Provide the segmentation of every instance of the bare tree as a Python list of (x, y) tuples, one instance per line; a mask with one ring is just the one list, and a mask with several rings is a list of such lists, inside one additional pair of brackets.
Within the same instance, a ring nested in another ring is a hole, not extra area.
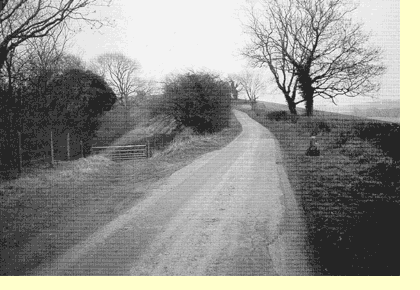
[(53, 30), (60, 26), (69, 28), (69, 20), (86, 22), (95, 27), (100, 27), (103, 23), (101, 20), (91, 17), (94, 13), (93, 9), (98, 6), (109, 5), (110, 0), (70, 0), (66, 1), (60, 0), (11, 0), (3, 1), (0, 11), (0, 68), (3, 67), (9, 52), (29, 39), (38, 38), (50, 35)]
[(286, 0), (282, 1), (274, 0), (266, 0), (260, 9), (249, 8), (248, 32), (254, 40), (244, 54), (257, 64), (267, 65), (273, 73), (273, 68), (283, 67), (283, 80), (287, 77), (293, 80), (288, 84), (294, 95), (296, 91), (296, 84), (306, 105), (306, 115), (313, 115), (314, 98), (318, 96), (334, 101), (335, 97), (342, 96), (354, 97), (360, 95), (367, 95), (377, 92), (379, 88), (377, 77), (381, 76), (385, 70), (382, 61), (380, 48), (369, 45), (370, 35), (362, 32), (362, 24), (352, 22), (350, 15), (357, 7), (347, 0)]
[(254, 8), (254, 6), (250, 6), (245, 11), (247, 19), (247, 23), (244, 25), (245, 31), (250, 37), (250, 41), (242, 51), (242, 55), (247, 58), (252, 66), (257, 67), (268, 67), (274, 78), (276, 84), (278, 88), (282, 93), (288, 105), (289, 111), (293, 114), (297, 114), (296, 105), (304, 101), (303, 99), (297, 100), (297, 77), (295, 68), (287, 60), (282, 54), (282, 47), (273, 42), (273, 38), (276, 34), (275, 27), (273, 20), (269, 14), (264, 11), (260, 11)]
[(104, 78), (117, 95), (120, 103), (125, 107), (129, 106), (130, 97), (134, 95), (142, 84), (138, 76), (140, 69), (140, 65), (134, 60), (121, 53), (105, 53), (94, 59), (92, 63), (92, 69)]
[(151, 78), (141, 77), (143, 78), (138, 78), (137, 85), (136, 94), (137, 92), (137, 97), (143, 97), (152, 95), (157, 93), (158, 89), (157, 86), (157, 82), (155, 79)]
[(136, 96), (144, 89), (147, 89), (147, 85), (139, 76), (140, 70), (140, 66), (138, 62), (128, 57), (121, 53), (105, 53), (95, 58), (91, 63), (92, 70), (94, 71), (103, 77), (116, 94), (120, 105), (124, 106), (124, 117), (126, 125), (129, 123), (129, 112), (131, 105), (134, 105)]
[(252, 71), (248, 69), (246, 69), (236, 76), (235, 78), (239, 85), (241, 90), (244, 91), (247, 97), (250, 102), (253, 110), (257, 101), (257, 100), (266, 89), (266, 85), (264, 80), (259, 72)]
[(234, 100), (238, 100), (240, 89), (241, 91), (240, 85), (237, 81), (236, 79), (236, 75), (231, 75), (229, 76), (228, 77), (228, 82), (229, 82), (231, 98)]
[[(0, 70), (2, 70), (8, 60), (10, 61), (7, 69), (9, 74), (11, 67), (19, 68), (14, 62), (15, 56), (22, 52), (18, 49), (30, 40), (38, 39), (53, 35), (58, 30), (65, 30), (75, 28), (73, 24), (79, 24), (86, 23), (94, 27), (100, 27), (107, 21), (94, 18), (95, 9), (99, 6), (109, 5), (110, 0), (0, 0)], [(5, 169), (13, 176), (16, 171), (18, 163), (17, 152), (18, 152), (17, 131), (18, 127), (16, 110), (17, 106), (15, 98), (11, 91), (5, 90), (0, 88), (1, 106), (0, 120), (2, 124), (1, 134), (2, 142), (2, 152), (8, 152), (1, 155), (1, 166)], [(14, 56), (10, 56), (13, 51)]]

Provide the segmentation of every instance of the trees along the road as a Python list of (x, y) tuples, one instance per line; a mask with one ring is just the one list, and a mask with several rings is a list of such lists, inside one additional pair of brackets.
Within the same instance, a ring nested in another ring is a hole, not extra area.
[[(30, 1), (24, 0), (0, 0), (0, 71), (4, 68), (7, 60), (10, 53), (24, 44), (26, 44), (28, 40), (50, 36), (59, 28), (67, 30), (74, 24), (79, 26), (83, 23), (87, 23), (92, 27), (98, 28), (105, 24), (103, 20), (95, 18), (95, 9), (99, 6), (104, 6), (111, 2), (107, 0), (74, 0), (70, 1), (50, 0), (51, 1), (37, 0)], [(5, 89), (3, 75), (0, 80), (0, 96), (1, 100), (0, 113), (2, 125), (2, 157), (1, 155), (2, 167), (0, 171), (5, 170), (9, 172), (8, 177), (12, 177), (16, 176), (18, 164), (18, 140), (17, 135), (18, 125), (16, 122), (18, 113), (16, 112), (17, 105), (16, 100), (10, 89)]]
[[(51, 123), (51, 130), (57, 133), (57, 135), (63, 135), (67, 130), (72, 132), (87, 145), (100, 125), (99, 118), (105, 111), (109, 111), (117, 100), (117, 96), (104, 80), (103, 78), (90, 71), (79, 69), (70, 69), (52, 79), (48, 84), (47, 93), (47, 97), (49, 101), (48, 108), (49, 116)], [(89, 151), (89, 147), (83, 149)]]
[(240, 86), (241, 91), (245, 92), (246, 96), (250, 102), (253, 109), (254, 109), (256, 103), (258, 98), (263, 94), (266, 88), (266, 83), (259, 71), (254, 70), (246, 69), (234, 76), (235, 79)]
[[(358, 7), (347, 0), (286, 0), (282, 1), (272, 0), (266, 0), (260, 5), (250, 6), (247, 12), (247, 23), (244, 28), (250, 37), (250, 41), (242, 53), (255, 65), (268, 67), (274, 76), (278, 87), (284, 95), (288, 104), (291, 113), (296, 114), (296, 103), (305, 102), (307, 115), (313, 115), (314, 98), (318, 96), (332, 101), (339, 96), (354, 97), (360, 95), (367, 95), (377, 92), (379, 88), (378, 77), (384, 73), (385, 69), (382, 63), (381, 49), (370, 44), (370, 36), (362, 30), (362, 24), (352, 22), (351, 13)], [(300, 92), (300, 100), (296, 99), (296, 90)]]
[(125, 119), (126, 126), (128, 122), (130, 106), (135, 103), (135, 96), (147, 94), (153, 89), (151, 83), (139, 77), (141, 70), (140, 64), (136, 60), (132, 59), (121, 53), (105, 53), (95, 58), (91, 63), (91, 67), (93, 71), (103, 77), (114, 91), (117, 95), (119, 104), (124, 107)]

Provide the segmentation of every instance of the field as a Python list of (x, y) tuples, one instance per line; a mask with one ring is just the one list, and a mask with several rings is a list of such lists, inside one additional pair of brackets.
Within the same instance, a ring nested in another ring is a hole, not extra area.
[[(0, 183), (0, 226), (2, 230), (0, 237), (0, 275), (21, 275), (28, 274), (41, 263), (47, 262), (79, 242), (147, 196), (151, 188), (171, 174), (191, 162), (200, 155), (221, 148), (233, 140), (241, 131), (241, 126), (232, 113), (229, 127), (218, 133), (206, 135), (196, 135), (188, 130), (182, 130), (164, 147), (155, 146), (153, 157), (149, 159), (114, 162), (102, 155), (88, 157), (69, 162), (58, 162), (53, 169), (41, 166), (36, 169), (27, 170), (19, 179)], [(137, 142), (149, 134), (165, 132), (170, 129), (163, 120), (147, 120), (147, 108), (138, 111), (138, 125), (133, 125), (131, 130), (119, 125), (115, 125), (110, 121), (101, 128), (115, 128), (115, 130), (106, 130), (108, 139), (104, 138), (101, 145), (116, 144), (123, 144), (127, 142)], [(112, 120), (109, 113), (105, 118)]]
[[(399, 260), (400, 236), (399, 125), (318, 111), (312, 119), (300, 115), (296, 118), (289, 115), (285, 106), (269, 103), (259, 103), (253, 112), (245, 102), (238, 102), (236, 106), (272, 131), (279, 141), (284, 155), (285, 166), (291, 183), (304, 213), (308, 231), (307, 249), (317, 273), (325, 275), (399, 275), (400, 267)], [(115, 110), (106, 114), (95, 145), (123, 144), (141, 142), (153, 136), (172, 136), (167, 140), (161, 140), (153, 146), (153, 158), (139, 161), (113, 162), (104, 155), (92, 156), (70, 162), (58, 162), (54, 169), (40, 166), (36, 169), (27, 170), (19, 179), (0, 183), (0, 222), (3, 230), (0, 237), (1, 252), (0, 261), (0, 275), (23, 275), (40, 264), (54, 258), (147, 196), (150, 189), (158, 182), (204, 153), (221, 148), (234, 139), (241, 131), (240, 125), (232, 114), (230, 127), (216, 134), (196, 135), (189, 130), (174, 127), (171, 120), (155, 118), (150, 120), (146, 106), (131, 111), (129, 123), (121, 122), (122, 110)], [(315, 135), (320, 156), (306, 156), (310, 138)]]
[[(259, 103), (255, 111), (251, 110), (249, 105), (239, 102), (237, 107), (268, 128), (279, 140), (284, 156), (287, 173), (298, 200), (303, 209), (308, 230), (307, 250), (311, 255), (312, 265), (320, 275), (400, 275), (400, 198), (399, 149), (399, 124), (394, 124), (319, 111), (311, 118), (300, 116), (294, 118), (287, 113), (287, 107), (271, 103)], [(320, 156), (307, 156), (306, 152), (309, 146), (311, 136), (316, 136), (317, 146), (320, 151)]]

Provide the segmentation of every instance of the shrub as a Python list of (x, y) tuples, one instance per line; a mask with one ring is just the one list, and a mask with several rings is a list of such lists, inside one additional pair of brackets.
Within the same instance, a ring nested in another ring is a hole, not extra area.
[(220, 80), (218, 76), (209, 73), (201, 72), (192, 72), (179, 75), (166, 82), (163, 95), (158, 103), (152, 109), (152, 115), (166, 114), (172, 116), (179, 124), (190, 128), (199, 133), (214, 132), (219, 131), (229, 125), (230, 109), (231, 102), (228, 84)]
[(274, 121), (272, 120), (278, 121), (283, 120), (281, 121), (285, 121), (289, 119), (288, 114), (286, 111), (272, 111), (274, 112), (270, 112), (266, 115), (269, 120)]
[(355, 127), (355, 134), (360, 138), (368, 141), (380, 149), (387, 155), (396, 160), (400, 160), (400, 125), (398, 124), (375, 122), (370, 121), (368, 122), (359, 122)]
[(317, 124), (318, 131), (320, 132), (324, 132), (328, 133), (331, 132), (331, 128), (330, 127), (327, 123), (323, 121), (319, 121)]

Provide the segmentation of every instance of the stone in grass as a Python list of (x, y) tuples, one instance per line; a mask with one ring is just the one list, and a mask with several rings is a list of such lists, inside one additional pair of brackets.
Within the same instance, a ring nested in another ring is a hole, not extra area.
[(317, 146), (319, 144), (316, 142), (316, 138), (315, 136), (311, 136), (310, 145), (306, 152), (306, 155), (309, 156), (318, 156), (320, 155), (320, 151)]

